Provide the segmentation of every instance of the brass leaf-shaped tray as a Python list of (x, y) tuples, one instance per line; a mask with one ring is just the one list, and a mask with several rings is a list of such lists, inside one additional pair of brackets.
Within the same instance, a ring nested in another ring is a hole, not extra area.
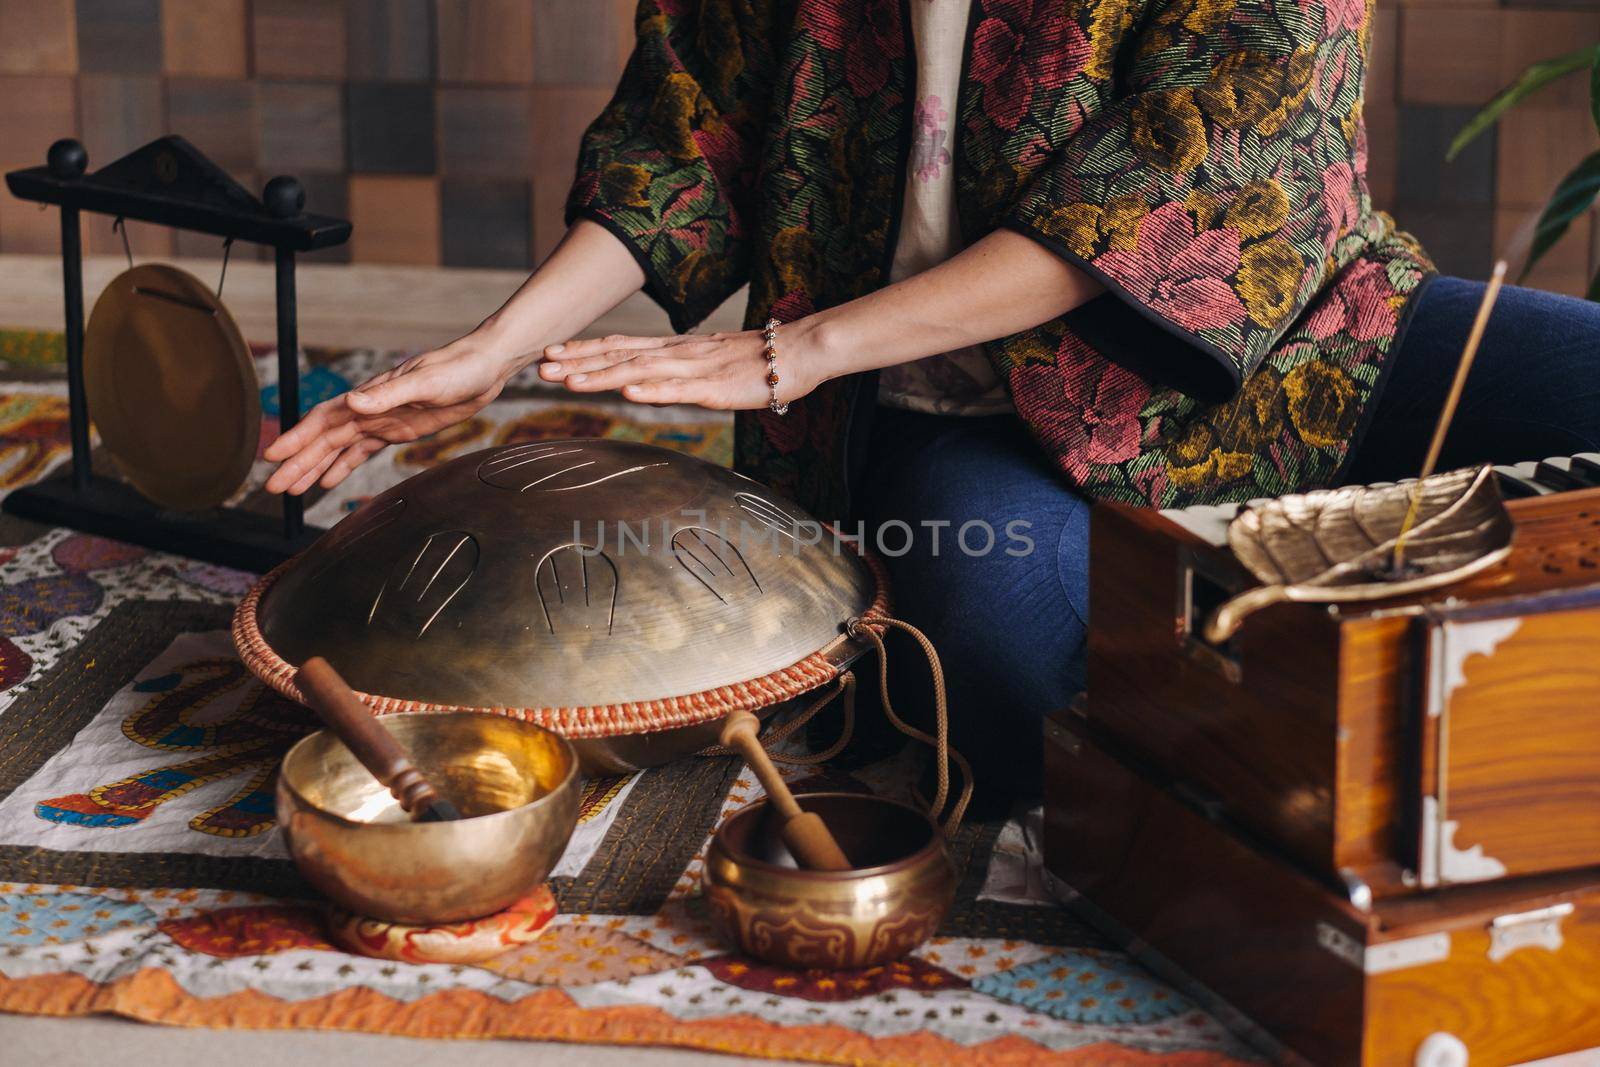
[(1426, 591), (1456, 582), (1496, 564), (1509, 554), (1514, 529), (1490, 466), (1438, 474), (1421, 482), (1416, 518), (1406, 538), (1403, 569), (1394, 570), (1394, 548), (1418, 482), (1380, 487), (1353, 486), (1285, 496), (1242, 511), (1229, 525), (1228, 541), (1237, 559), (1264, 584), (1224, 602), (1206, 623), (1204, 637), (1215, 644), (1229, 639), (1250, 614), (1277, 602), (1349, 602), (1383, 599)]

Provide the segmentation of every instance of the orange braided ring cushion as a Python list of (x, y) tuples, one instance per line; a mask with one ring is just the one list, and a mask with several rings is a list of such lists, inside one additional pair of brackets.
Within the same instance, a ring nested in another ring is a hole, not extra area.
[[(847, 637), (842, 637), (790, 665), (755, 678), (676, 697), (638, 702), (566, 707), (476, 707), (397, 699), (358, 691), (357, 696), (377, 714), (420, 712), (491, 712), (528, 720), (571, 739), (616, 737), (690, 726), (719, 719), (736, 710), (752, 711), (786, 701), (832, 682), (842, 670), (827, 654)], [(300, 704), (305, 701), (294, 680), (298, 668), (278, 655), (265, 639), (257, 622), (258, 605), (289, 562), (264, 575), (245, 595), (232, 618), (232, 639), (245, 666), (274, 691)], [(873, 601), (857, 622), (880, 632), (890, 609), (888, 574), (881, 560), (860, 543), (840, 537), (855, 548), (871, 572), (875, 585)]]

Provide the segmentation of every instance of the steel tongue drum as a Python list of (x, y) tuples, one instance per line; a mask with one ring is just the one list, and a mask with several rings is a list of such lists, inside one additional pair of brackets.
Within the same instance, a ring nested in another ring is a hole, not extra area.
[(873, 623), (887, 612), (887, 586), (879, 563), (780, 496), (728, 469), (666, 449), (614, 440), (564, 440), (516, 444), (474, 453), (420, 473), (368, 501), (305, 552), (262, 579), (241, 603), (234, 622), (234, 640), (248, 668), (280, 693), (299, 701), (294, 669), (313, 654), (325, 656), (374, 711), (495, 711), (545, 725), (573, 741), (587, 770), (612, 772), (659, 764), (715, 743), (720, 720), (733, 710), (761, 711), (827, 685), (871, 646), (851, 634), (852, 622)]

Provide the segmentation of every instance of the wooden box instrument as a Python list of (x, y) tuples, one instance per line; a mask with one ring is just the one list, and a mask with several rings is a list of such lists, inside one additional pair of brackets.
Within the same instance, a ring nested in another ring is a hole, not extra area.
[(1103, 504), (1092, 515), (1092, 623), (1088, 644), (1088, 719), (1101, 734), (1172, 780), (1175, 788), (1283, 852), (1358, 903), (1442, 886), (1600, 865), (1600, 455), (1498, 469), (1516, 531), (1510, 556), (1471, 579), (1425, 594), (1356, 604), (1279, 603), (1248, 617), (1231, 639), (1217, 646), (1202, 639), (1202, 624), (1218, 603), (1256, 583), (1227, 549), (1223, 532), (1236, 507), (1157, 512)]
[(1045, 861), (1058, 886), (1086, 916), (1134, 948), (1143, 961), (1227, 1017), (1217, 998), (1248, 1017), (1278, 1044), (1319, 1065), (1462, 1067), (1519, 1063), (1600, 1046), (1600, 868), (1498, 880), (1377, 901), (1365, 908), (1253, 842), (1213, 809), (1196, 803), (1178, 781), (1126, 760), (1094, 724), (1064, 713), (1046, 725)]

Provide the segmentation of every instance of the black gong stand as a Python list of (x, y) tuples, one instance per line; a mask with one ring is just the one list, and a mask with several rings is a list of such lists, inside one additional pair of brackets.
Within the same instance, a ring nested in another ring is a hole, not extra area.
[(290, 176), (272, 178), (259, 200), (181, 136), (165, 136), (90, 174), (83, 145), (72, 139), (57, 140), (49, 149), (46, 166), (9, 172), (5, 182), (17, 198), (60, 206), (65, 310), (65, 332), (72, 460), (71, 472), (13, 492), (4, 500), (4, 511), (32, 520), (68, 527), (240, 569), (266, 571), (305, 547), (323, 531), (304, 525), (301, 498), (284, 495), (282, 524), (266, 515), (225, 506), (195, 515), (163, 510), (123, 482), (93, 475), (90, 460), (90, 424), (83, 379), (83, 307), (80, 212), (85, 211), (272, 246), (275, 252), (280, 428), (287, 432), (300, 418), (295, 253), (335, 246), (348, 240), (352, 225), (346, 220), (305, 213), (303, 186)]

